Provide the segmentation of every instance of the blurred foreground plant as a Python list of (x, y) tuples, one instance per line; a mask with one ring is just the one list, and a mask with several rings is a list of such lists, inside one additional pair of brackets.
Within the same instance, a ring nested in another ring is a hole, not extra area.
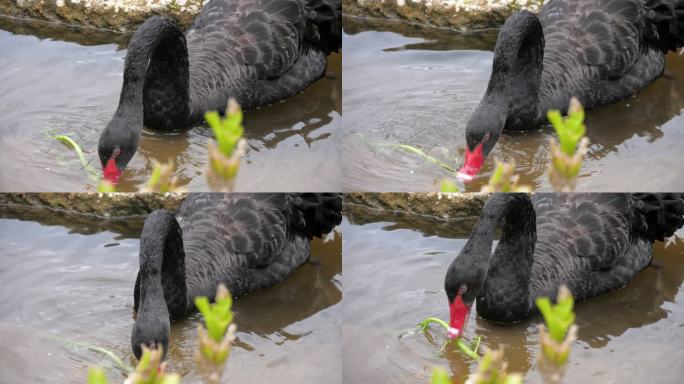
[(496, 165), (494, 172), (490, 178), (488, 184), (482, 187), (481, 192), (486, 192), (490, 193), (499, 192), (532, 192), (532, 188), (528, 186), (524, 186), (518, 185), (519, 175), (514, 175), (515, 166), (515, 162), (507, 163), (495, 159)]
[(208, 145), (209, 155), (209, 161), (208, 182), (213, 191), (229, 192), (234, 189), (235, 180), (240, 164), (242, 158), (246, 151), (246, 141), (243, 137), (244, 129), (242, 125), (243, 115), (239, 105), (236, 100), (231, 98), (228, 102), (225, 115), (225, 118), (221, 118), (218, 112), (214, 111), (205, 112), (205, 119), (215, 134), (216, 141), (210, 141)]
[(230, 352), (232, 343), (235, 339), (236, 327), (232, 322), (233, 318), (232, 307), (232, 297), (226, 287), (222, 283), (218, 288), (214, 304), (210, 304), (207, 297), (195, 297), (195, 305), (204, 317), (206, 328), (201, 325), (198, 326), (199, 349), (196, 355), (197, 369), (204, 382), (208, 384), (218, 384), (221, 377)]
[(452, 384), (448, 374), (443, 368), (439, 367), (434, 367), (432, 372), (431, 383), (432, 384)]
[[(162, 362), (163, 349), (150, 349), (143, 345), (143, 353), (139, 362), (135, 370), (124, 382), (124, 384), (180, 384), (180, 375), (166, 372), (166, 363)], [(103, 369), (98, 367), (90, 368), (88, 375), (88, 384), (108, 384), (108, 382)]]
[(175, 170), (175, 165), (172, 159), (167, 163), (163, 164), (158, 162), (157, 160), (153, 160), (154, 167), (147, 185), (141, 192), (155, 192), (159, 193), (176, 192), (184, 192), (183, 188), (179, 187), (177, 178), (174, 174)]
[(550, 140), (551, 160), (547, 171), (550, 183), (556, 192), (570, 192), (575, 189), (577, 178), (583, 163), (583, 159), (588, 150), (589, 140), (584, 136), (586, 132), (586, 128), (584, 124), (585, 113), (583, 108), (579, 101), (573, 97), (570, 102), (568, 110), (568, 117), (562, 118), (560, 111), (552, 110), (547, 113), (548, 120), (551, 122), (558, 136), (559, 144), (554, 140)]
[(521, 373), (508, 373), (507, 368), (508, 364), (503, 359), (504, 352), (502, 347), (495, 351), (489, 350), (485, 350), (485, 353), (479, 362), (476, 372), (468, 377), (466, 384), (520, 384), (523, 382)]
[(456, 183), (451, 179), (443, 179), (440, 184), (440, 192), (445, 193), (455, 193), (460, 192), (460, 189)]
[(568, 288), (564, 285), (559, 288), (556, 304), (552, 304), (548, 297), (537, 298), (536, 303), (545, 321), (546, 327), (539, 325), (540, 341), (540, 352), (538, 356), (539, 369), (546, 384), (557, 384), (562, 381), (569, 356), (571, 344), (577, 339), (577, 327), (574, 323), (575, 315), (573, 310), (574, 304), (574, 299)]

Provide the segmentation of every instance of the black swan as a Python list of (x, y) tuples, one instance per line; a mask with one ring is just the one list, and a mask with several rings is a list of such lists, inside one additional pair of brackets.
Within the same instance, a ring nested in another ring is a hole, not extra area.
[(577, 97), (587, 110), (629, 97), (643, 89), (663, 73), (666, 51), (675, 49), (684, 43), (684, 0), (552, 0), (542, 7), (540, 16), (524, 11), (513, 14), (506, 21), (499, 34), (494, 52), (492, 72), (487, 89), (479, 105), (470, 117), (466, 129), (466, 149), (464, 165), (458, 173), (460, 179), (467, 182), (475, 177), (500, 136), (503, 130), (528, 130), (547, 123), (546, 113), (550, 109), (566, 111), (572, 96)]
[(173, 20), (158, 16), (146, 20), (138, 29), (130, 41), (126, 57), (119, 105), (113, 117), (100, 136), (98, 151), (105, 179), (115, 183), (136, 151), (143, 126), (160, 131), (174, 131), (202, 121), (204, 113), (209, 110), (225, 111), (228, 99), (233, 96), (244, 109), (251, 109), (277, 102), (297, 94), (325, 74), (327, 55), (341, 47), (341, 0), (209, 0), (185, 35)]
[[(485, 205), (468, 241), (446, 272), (445, 287), (450, 307), (450, 322), (449, 337), (455, 338), (461, 335), (466, 324), (473, 302), (477, 300), (477, 313), (485, 319), (500, 322), (512, 322), (522, 320), (536, 313), (535, 298), (542, 296), (555, 298), (560, 285), (565, 283), (578, 301), (619, 288), (625, 285), (652, 261), (652, 243), (670, 236), (684, 224), (684, 194), (573, 194), (496, 194), (491, 196)], [(492, 254), (492, 243), (496, 232), (500, 227), (501, 233), (498, 244)]]
[(161, 345), (167, 353), (171, 320), (180, 318), (194, 310), (194, 297), (206, 296), (213, 300), (218, 285), (222, 283), (237, 297), (274, 284), (284, 279), (310, 258), (310, 239), (330, 232), (341, 220), (341, 196), (337, 194), (208, 194), (189, 194), (175, 215), (165, 210), (154, 211), (146, 218), (140, 239), (139, 261), (140, 265), (134, 288), (134, 307), (137, 314), (131, 337), (132, 348), (136, 357), (140, 358), (142, 345)]

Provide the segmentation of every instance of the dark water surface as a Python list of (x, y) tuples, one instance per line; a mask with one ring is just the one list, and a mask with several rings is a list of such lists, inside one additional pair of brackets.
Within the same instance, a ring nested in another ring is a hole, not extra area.
[[(88, 367), (98, 365), (107, 368), (111, 382), (122, 382), (124, 376), (107, 357), (87, 349), (88, 344), (110, 349), (132, 366), (135, 359), (130, 348), (130, 335), (133, 324), (133, 287), (138, 266), (138, 239), (143, 219), (108, 220), (80, 215), (64, 215), (48, 210), (17, 210), (0, 207), (0, 317), (0, 383), (85, 383)], [(340, 381), (341, 263), (341, 237), (337, 234), (326, 241), (313, 241), (312, 259), (282, 283), (237, 300), (234, 305), (239, 337), (227, 365), (223, 382), (335, 383)], [(173, 371), (182, 373), (184, 382), (200, 382), (193, 368), (198, 316), (194, 315), (188, 319), (172, 323), (168, 360)]]
[[(488, 83), (497, 31), (464, 34), (442, 30), (428, 29), (396, 22), (379, 22), (345, 18), (343, 41), (345, 53), (342, 66), (345, 74), (343, 89), (344, 121), (343, 151), (345, 156), (343, 187), (345, 191), (419, 191), (438, 190), (441, 179), (450, 176), (449, 172), (403, 150), (390, 148), (386, 144), (409, 144), (455, 166), (460, 166), (464, 155), (466, 123), (482, 97)], [(587, 118), (587, 134), (591, 144), (577, 187), (577, 191), (667, 191), (684, 189), (684, 172), (681, 167), (682, 147), (684, 140), (684, 57), (672, 53), (667, 57), (666, 74), (635, 97), (589, 112)], [(526, 133), (504, 133), (479, 176), (467, 191), (479, 191), (491, 174), (494, 157), (514, 160), (522, 182), (541, 190), (550, 190), (546, 175), (548, 141), (555, 135), (551, 127), (542, 127)]]
[[(0, 191), (82, 191), (94, 188), (73, 152), (60, 143), (46, 137), (47, 132), (66, 134), (80, 144), (92, 166), (99, 169), (97, 146), (100, 133), (112, 116), (118, 104), (128, 36), (87, 29), (77, 29), (43, 23), (37, 25), (0, 17), (0, 141)], [(244, 124), (249, 148), (238, 175), (236, 191), (328, 191), (340, 189), (340, 150), (338, 129), (341, 119), (341, 54), (329, 57), (328, 75), (295, 97), (268, 107), (246, 113)], [(150, 176), (154, 159), (163, 162), (174, 159), (180, 183), (193, 191), (206, 191), (207, 141), (214, 135), (206, 125), (176, 134), (165, 134), (144, 130), (139, 149), (124, 173), (119, 191), (135, 191), (144, 185)]]
[[(442, 282), (448, 266), (464, 245), (474, 221), (454, 222), (448, 225), (425, 222), (373, 218), (359, 213), (351, 215), (342, 223), (344, 258), (343, 382), (351, 383), (428, 383), (434, 366), (445, 366), (460, 384), (474, 365), (452, 346), (440, 351), (446, 336), (444, 330), (435, 327), (427, 334), (407, 332), (415, 329), (415, 324), (432, 315), (448, 321), (449, 309)], [(666, 249), (661, 242), (655, 245), (655, 259), (663, 268), (648, 267), (624, 288), (577, 304), (576, 310), (579, 338), (573, 345), (565, 383), (679, 383), (684, 374), (682, 351), (684, 343), (684, 243), (680, 239), (677, 244)], [(497, 325), (474, 316), (470, 317), (465, 337), (482, 336), (483, 345), (493, 348), (503, 345), (510, 370), (525, 373), (525, 383), (541, 383), (541, 377), (536, 369), (539, 316), (515, 325)]]

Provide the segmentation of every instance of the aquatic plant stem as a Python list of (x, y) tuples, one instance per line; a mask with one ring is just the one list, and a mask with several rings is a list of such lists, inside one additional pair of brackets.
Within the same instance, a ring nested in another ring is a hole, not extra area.
[[(455, 341), (460, 350), (467, 356), (472, 359), (477, 361), (481, 358), (477, 353), (481, 339), (478, 335), (474, 349), (472, 349), (464, 342), (462, 337), (459, 337), (454, 340), (449, 341)], [(447, 330), (451, 327), (444, 321), (438, 318), (434, 317), (428, 317), (419, 324), (420, 330), (425, 332), (431, 323), (439, 324)]]
[(99, 181), (99, 176), (98, 172), (93, 169), (89, 164), (86, 159), (83, 151), (79, 145), (69, 137), (65, 135), (56, 135), (51, 137), (61, 142), (69, 147), (75, 151), (83, 168), (88, 174), (89, 178), (95, 182)]
[(89, 346), (88, 349), (102, 354), (108, 357), (114, 361), (118, 367), (128, 373), (133, 373), (134, 369), (126, 364), (113, 352), (107, 349), (101, 347), (95, 346)]
[(430, 323), (435, 323), (440, 325), (446, 329), (447, 330), (449, 329), (449, 325), (444, 321), (438, 318), (432, 317), (428, 317), (419, 324), (420, 330), (422, 331), (426, 331)]

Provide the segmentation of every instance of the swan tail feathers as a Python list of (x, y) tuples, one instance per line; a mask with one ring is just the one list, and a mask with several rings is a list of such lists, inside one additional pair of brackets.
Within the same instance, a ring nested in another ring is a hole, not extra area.
[(339, 51), (342, 45), (341, 26), (342, 5), (341, 0), (306, 0), (307, 18), (310, 23), (308, 30), (305, 37), (308, 41), (318, 46), (326, 52), (326, 54)]
[(635, 226), (638, 230), (646, 235), (649, 239), (663, 241), (665, 237), (670, 237), (679, 229), (684, 225), (684, 194), (676, 193), (666, 193), (662, 194), (648, 193), (640, 193), (634, 195), (636, 214), (635, 216), (636, 220)]
[(291, 222), (296, 231), (310, 239), (314, 237), (321, 237), (329, 232), (341, 222), (342, 206), (342, 199), (341, 194), (335, 193), (302, 193), (294, 195), (292, 208)]
[(646, 15), (650, 25), (647, 25), (646, 36), (651, 40), (655, 42), (664, 50), (676, 50), (677, 48), (684, 47), (684, 0), (644, 0)]

